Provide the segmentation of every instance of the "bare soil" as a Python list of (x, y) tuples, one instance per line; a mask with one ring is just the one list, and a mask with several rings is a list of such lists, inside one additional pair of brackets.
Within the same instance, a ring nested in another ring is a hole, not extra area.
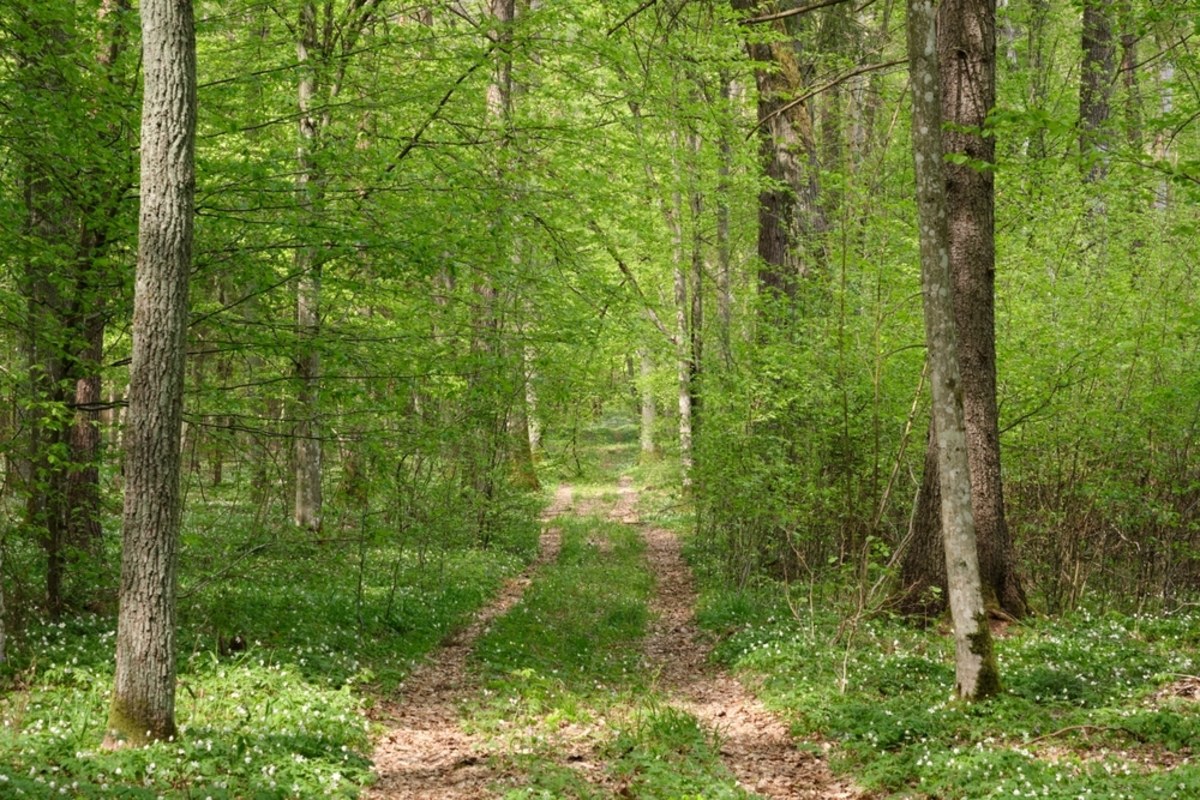
[[(668, 530), (649, 528), (643, 530), (650, 568), (657, 582), (651, 609), (654, 617), (645, 646), (646, 667), (655, 675), (666, 702), (692, 714), (719, 734), (722, 758), (742, 787), (763, 797), (832, 800), (864, 796), (851, 784), (832, 775), (816, 747), (798, 751), (784, 723), (767, 709), (736, 678), (708, 663), (711, 647), (696, 628), (693, 617), (696, 595), (691, 574), (682, 558), (678, 538)], [(560, 535), (549, 521), (572, 508), (571, 488), (562, 486), (547, 514), (540, 558), (523, 575), (506, 585), (496, 600), (479, 614), (478, 618), (405, 681), (400, 699), (383, 707), (380, 717), (389, 727), (373, 754), (379, 781), (367, 794), (368, 799), (417, 798), (469, 800), (496, 796), (489, 786), (519, 784), (519, 776), (498, 774), (503, 759), (490, 759), (484, 739), (464, 733), (458, 725), (459, 710), (479, 689), (478, 679), (467, 670), (467, 656), (473, 643), (491, 621), (512, 607), (520, 598), (535, 569), (557, 557)], [(622, 788), (611, 783), (595, 746), (603, 737), (600, 731), (575, 730), (574, 724), (559, 739), (562, 761), (595, 786), (622, 796)], [(637, 493), (628, 478), (621, 478), (616, 503), (607, 510), (609, 518), (627, 524), (638, 524)], [(597, 513), (597, 504), (589, 502), (581, 511)]]
[[(644, 531), (649, 565), (656, 578), (656, 592), (650, 608), (654, 617), (646, 644), (647, 659), (670, 703), (690, 713), (720, 736), (722, 759), (744, 789), (769, 798), (821, 799), (856, 798), (863, 795), (850, 784), (833, 776), (823, 758), (811, 752), (798, 750), (785, 724), (732, 675), (709, 664), (711, 645), (700, 635), (693, 618), (697, 598), (691, 574), (682, 557), (679, 539), (670, 531), (652, 528)], [(620, 513), (632, 516), (636, 494), (630, 491), (631, 505)], [(623, 491), (628, 482), (622, 478)]]
[(561, 530), (549, 523), (573, 505), (571, 486), (560, 486), (552, 503), (543, 516), (545, 526), (540, 540), (539, 557), (519, 576), (507, 582), (489, 605), (482, 609), (470, 625), (450, 639), (430, 659), (412, 672), (402, 684), (400, 697), (379, 707), (376, 717), (389, 727), (378, 743), (372, 757), (379, 780), (365, 793), (367, 798), (395, 800), (465, 800), (493, 797), (488, 787), (500, 777), (490, 769), (483, 739), (463, 732), (458, 724), (460, 707), (480, 689), (478, 678), (467, 669), (467, 659), (475, 640), (487, 630), (491, 622), (517, 604), (539, 566), (556, 560), (561, 542)]

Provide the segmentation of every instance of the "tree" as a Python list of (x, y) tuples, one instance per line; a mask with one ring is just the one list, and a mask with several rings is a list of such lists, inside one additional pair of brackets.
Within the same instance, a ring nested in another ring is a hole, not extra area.
[[(948, 124), (942, 134), (942, 149), (949, 157), (945, 169), (945, 188), (948, 213), (948, 251), (972, 489), (972, 505), (984, 590), (990, 605), (1018, 618), (1027, 614), (1027, 601), (1019, 577), (1005, 514), (1001, 474), (998, 412), (996, 396), (994, 195), (993, 165), (995, 157), (994, 138), (985, 131), (986, 120), (995, 103), (995, 8), (991, 0), (948, 0), (940, 4), (937, 38), (942, 119)], [(901, 578), (907, 607), (929, 612), (943, 606), (945, 594), (935, 598), (928, 589), (934, 585), (946, 589), (946, 575), (942, 568), (937, 434), (931, 423), (925, 460), (925, 473), (917, 503), (913, 540), (902, 562)]]
[(195, 35), (191, 0), (144, 0), (141, 7), (144, 90), (141, 142), (141, 193), (128, 420), (122, 561), (114, 688), (105, 746), (138, 745), (175, 735), (175, 616), (176, 574), (180, 517), (180, 444), (195, 184), (196, 72)]
[[(122, 0), (104, 0), (91, 18), (62, 3), (33, 4), (22, 9), (15, 30), (20, 92), (40, 134), (13, 137), (22, 169), (25, 240), (20, 289), (26, 311), (21, 327), (28, 379), (23, 420), (28, 435), (22, 470), (27, 524), (37, 534), (46, 553), (46, 607), (56, 617), (77, 599), (68, 588), (69, 577), (100, 551), (99, 438), (96, 420), (100, 397), (100, 369), (107, 318), (114, 310), (113, 288), (122, 281), (109, 257), (124, 230), (123, 200), (132, 181), (132, 147), (126, 125), (132, 92), (126, 85), (127, 3)], [(94, 43), (86, 32), (95, 25)], [(76, 59), (68, 54), (80, 51), (86, 56)]]
[[(757, 108), (760, 158), (767, 181), (760, 192), (758, 234), (759, 282), (770, 300), (795, 300), (800, 278), (813, 273), (818, 265), (810, 262), (808, 250), (815, 251), (810, 240), (824, 233), (828, 226), (824, 210), (820, 205), (819, 164), (811, 111), (808, 102), (795, 102), (811, 80), (812, 66), (803, 58), (803, 47), (791, 29), (796, 17), (776, 19), (776, 15), (765, 15), (776, 36), (766, 40), (752, 36), (747, 42), (748, 55), (756, 62), (755, 79), (758, 90)], [(738, 0), (734, 7), (750, 12), (772, 5), (753, 0)], [(782, 4), (791, 10), (798, 10), (802, 5), (794, 0)]]
[(1079, 102), (1080, 112), (1079, 146), (1083, 164), (1085, 182), (1092, 183), (1103, 181), (1108, 171), (1109, 150), (1112, 145), (1109, 122), (1116, 69), (1116, 44), (1113, 32), (1113, 0), (1084, 0), (1081, 40), (1082, 58), (1080, 69)]
[(984, 604), (978, 563), (972, 507), (972, 493), (963, 410), (951, 276), (949, 266), (952, 245), (948, 225), (947, 195), (943, 175), (942, 106), (936, 9), (932, 0), (909, 0), (907, 15), (908, 48), (913, 112), (912, 132), (916, 185), (925, 330), (933, 399), (931, 412), (936, 433), (941, 496), (941, 517), (949, 597), (956, 644), (956, 693), (966, 699), (979, 699), (999, 691), (999, 681)]

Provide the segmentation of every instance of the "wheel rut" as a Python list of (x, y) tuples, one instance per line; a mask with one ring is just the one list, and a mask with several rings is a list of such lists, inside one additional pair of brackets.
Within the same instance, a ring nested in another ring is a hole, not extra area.
[[(672, 531), (650, 527), (643, 530), (651, 572), (657, 577), (651, 608), (653, 618), (644, 648), (649, 666), (658, 676), (658, 687), (668, 703), (691, 714), (719, 735), (722, 759), (742, 788), (768, 798), (803, 800), (857, 798), (863, 795), (853, 785), (834, 776), (822, 757), (797, 749), (786, 725), (728, 672), (709, 665), (710, 646), (700, 635), (693, 618), (697, 597), (691, 573), (683, 558), (678, 537)], [(637, 521), (636, 494), (628, 478), (622, 478), (614, 520)]]
[[(838, 800), (865, 797), (856, 786), (833, 775), (820, 755), (797, 749), (785, 724), (731, 674), (710, 664), (711, 645), (702, 637), (693, 619), (697, 593), (677, 536), (668, 530), (647, 525), (639, 530), (646, 544), (646, 559), (656, 582), (650, 606), (652, 619), (644, 645), (644, 660), (665, 703), (693, 715), (700, 723), (718, 734), (721, 758), (742, 788), (761, 797), (794, 800)], [(509, 581), (475, 619), (406, 678), (397, 701), (383, 704), (374, 716), (388, 726), (373, 755), (378, 781), (363, 795), (371, 800), (472, 800), (496, 797), (496, 786), (518, 786), (521, 778), (496, 766), (504, 763), (497, 741), (463, 731), (459, 724), (462, 708), (482, 691), (478, 677), (468, 669), (468, 657), (475, 642), (495, 620), (518, 603), (538, 568), (557, 559), (562, 531), (552, 521), (561, 514), (602, 511), (586, 503), (576, 506), (570, 486), (561, 486), (544, 515), (539, 557), (519, 576)], [(573, 725), (556, 735), (566, 765), (602, 793), (629, 796), (606, 772), (602, 756), (595, 746), (600, 732)], [(616, 500), (605, 514), (611, 521), (639, 526), (638, 493), (628, 476), (620, 478)]]
[(458, 723), (461, 705), (479, 692), (479, 678), (468, 670), (468, 657), (476, 640), (488, 629), (489, 624), (518, 603), (538, 568), (557, 559), (561, 543), (561, 530), (553, 525), (553, 519), (571, 509), (574, 491), (568, 485), (559, 486), (553, 501), (542, 516), (543, 526), (537, 559), (519, 575), (505, 583), (493, 601), (481, 610), (467, 627), (456, 634), (405, 679), (400, 688), (401, 696), (396, 702), (384, 703), (374, 716), (389, 727), (378, 743), (372, 756), (378, 781), (363, 795), (373, 800), (469, 800), (494, 796), (488, 787), (500, 778), (489, 765), (486, 739), (463, 732)]

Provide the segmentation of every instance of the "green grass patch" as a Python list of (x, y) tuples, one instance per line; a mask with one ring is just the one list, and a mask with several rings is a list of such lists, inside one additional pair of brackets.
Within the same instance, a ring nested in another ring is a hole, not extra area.
[(621, 790), (625, 795), (650, 800), (679, 800), (683, 798), (704, 798), (708, 800), (734, 800), (754, 797), (737, 787), (735, 778), (721, 762), (719, 737), (691, 715), (676, 708), (651, 704), (633, 715), (631, 722), (619, 732), (607, 748), (614, 773), (622, 779)]
[[(0, 797), (163, 797), (264, 798), (355, 797), (369, 776), (370, 733), (364, 712), (377, 693), (389, 691), (423, 655), (474, 613), (506, 578), (518, 572), (535, 552), (538, 530), (532, 507), (513, 517), (485, 550), (430, 530), (397, 531), (380, 525), (335, 530), (324, 544), (290, 528), (263, 532), (216, 497), (211, 505), (190, 510), (183, 538), (179, 614), (178, 739), (138, 750), (101, 751), (113, 678), (115, 620), (112, 614), (80, 615), (55, 623), (33, 621), (11, 644), (10, 659), (0, 672)], [(219, 521), (222, 536), (210, 534)]]
[[(499, 742), (503, 770), (521, 776), (503, 796), (511, 800), (587, 800), (628, 796), (682, 800), (686, 798), (747, 798), (720, 762), (718, 739), (692, 716), (666, 705), (652, 689), (641, 658), (653, 580), (644, 563), (642, 539), (632, 527), (594, 518), (563, 517), (563, 546), (558, 561), (540, 572), (519, 605), (497, 621), (476, 646), (474, 657), (487, 679), (487, 695), (470, 713), (469, 726)], [(571, 766), (571, 761), (604, 761), (603, 780)], [(565, 745), (562, 730), (573, 728), (576, 736)], [(583, 741), (577, 737), (581, 727), (591, 732)]]
[(654, 584), (642, 559), (644, 544), (633, 528), (595, 518), (564, 517), (558, 521), (562, 528), (562, 547), (557, 561), (545, 568), (516, 607), (496, 622), (477, 644), (473, 657), (488, 678), (500, 685), (547, 683), (574, 694), (623, 688), (639, 680), (640, 644), (648, 619), (647, 601)]
[(1195, 644), (1200, 615), (1191, 613), (1152, 617), (1082, 614), (1015, 625), (996, 644), (1005, 691), (994, 699), (974, 705), (953, 701), (952, 643), (943, 630), (915, 628), (902, 620), (879, 617), (848, 625), (833, 600), (794, 613), (782, 599), (781, 587), (762, 584), (738, 592), (727, 588), (701, 561), (702, 595), (699, 623), (719, 638), (716, 654), (728, 666), (761, 676), (764, 699), (792, 720), (797, 737), (816, 733), (839, 744), (833, 764), (871, 789), (908, 797), (1180, 798), (1198, 796), (1200, 769), (1187, 758), (1200, 743), (1200, 703), (1173, 697), (1162, 688), (1196, 671)]

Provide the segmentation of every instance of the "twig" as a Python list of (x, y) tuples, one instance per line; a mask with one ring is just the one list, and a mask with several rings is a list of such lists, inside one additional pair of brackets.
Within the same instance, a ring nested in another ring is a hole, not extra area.
[[(627, 15), (618, 23), (607, 30), (606, 37), (610, 37), (627, 24), (635, 17), (657, 3), (657, 0), (646, 0), (642, 4)], [(840, 3), (842, 0), (838, 0)]]
[(1119, 730), (1120, 728), (1114, 726), (1104, 725), (1081, 724), (1067, 727), (1061, 729), (1035, 738), (1028, 741), (1024, 744), (1029, 745), (1067, 733), (1074, 731), (1104, 731)]
[(678, 345), (678, 339), (665, 325), (645, 295), (632, 272), (598, 224), (591, 222), (590, 227), (600, 238), (602, 244), (641, 300), (648, 317), (660, 332), (674, 345)]

